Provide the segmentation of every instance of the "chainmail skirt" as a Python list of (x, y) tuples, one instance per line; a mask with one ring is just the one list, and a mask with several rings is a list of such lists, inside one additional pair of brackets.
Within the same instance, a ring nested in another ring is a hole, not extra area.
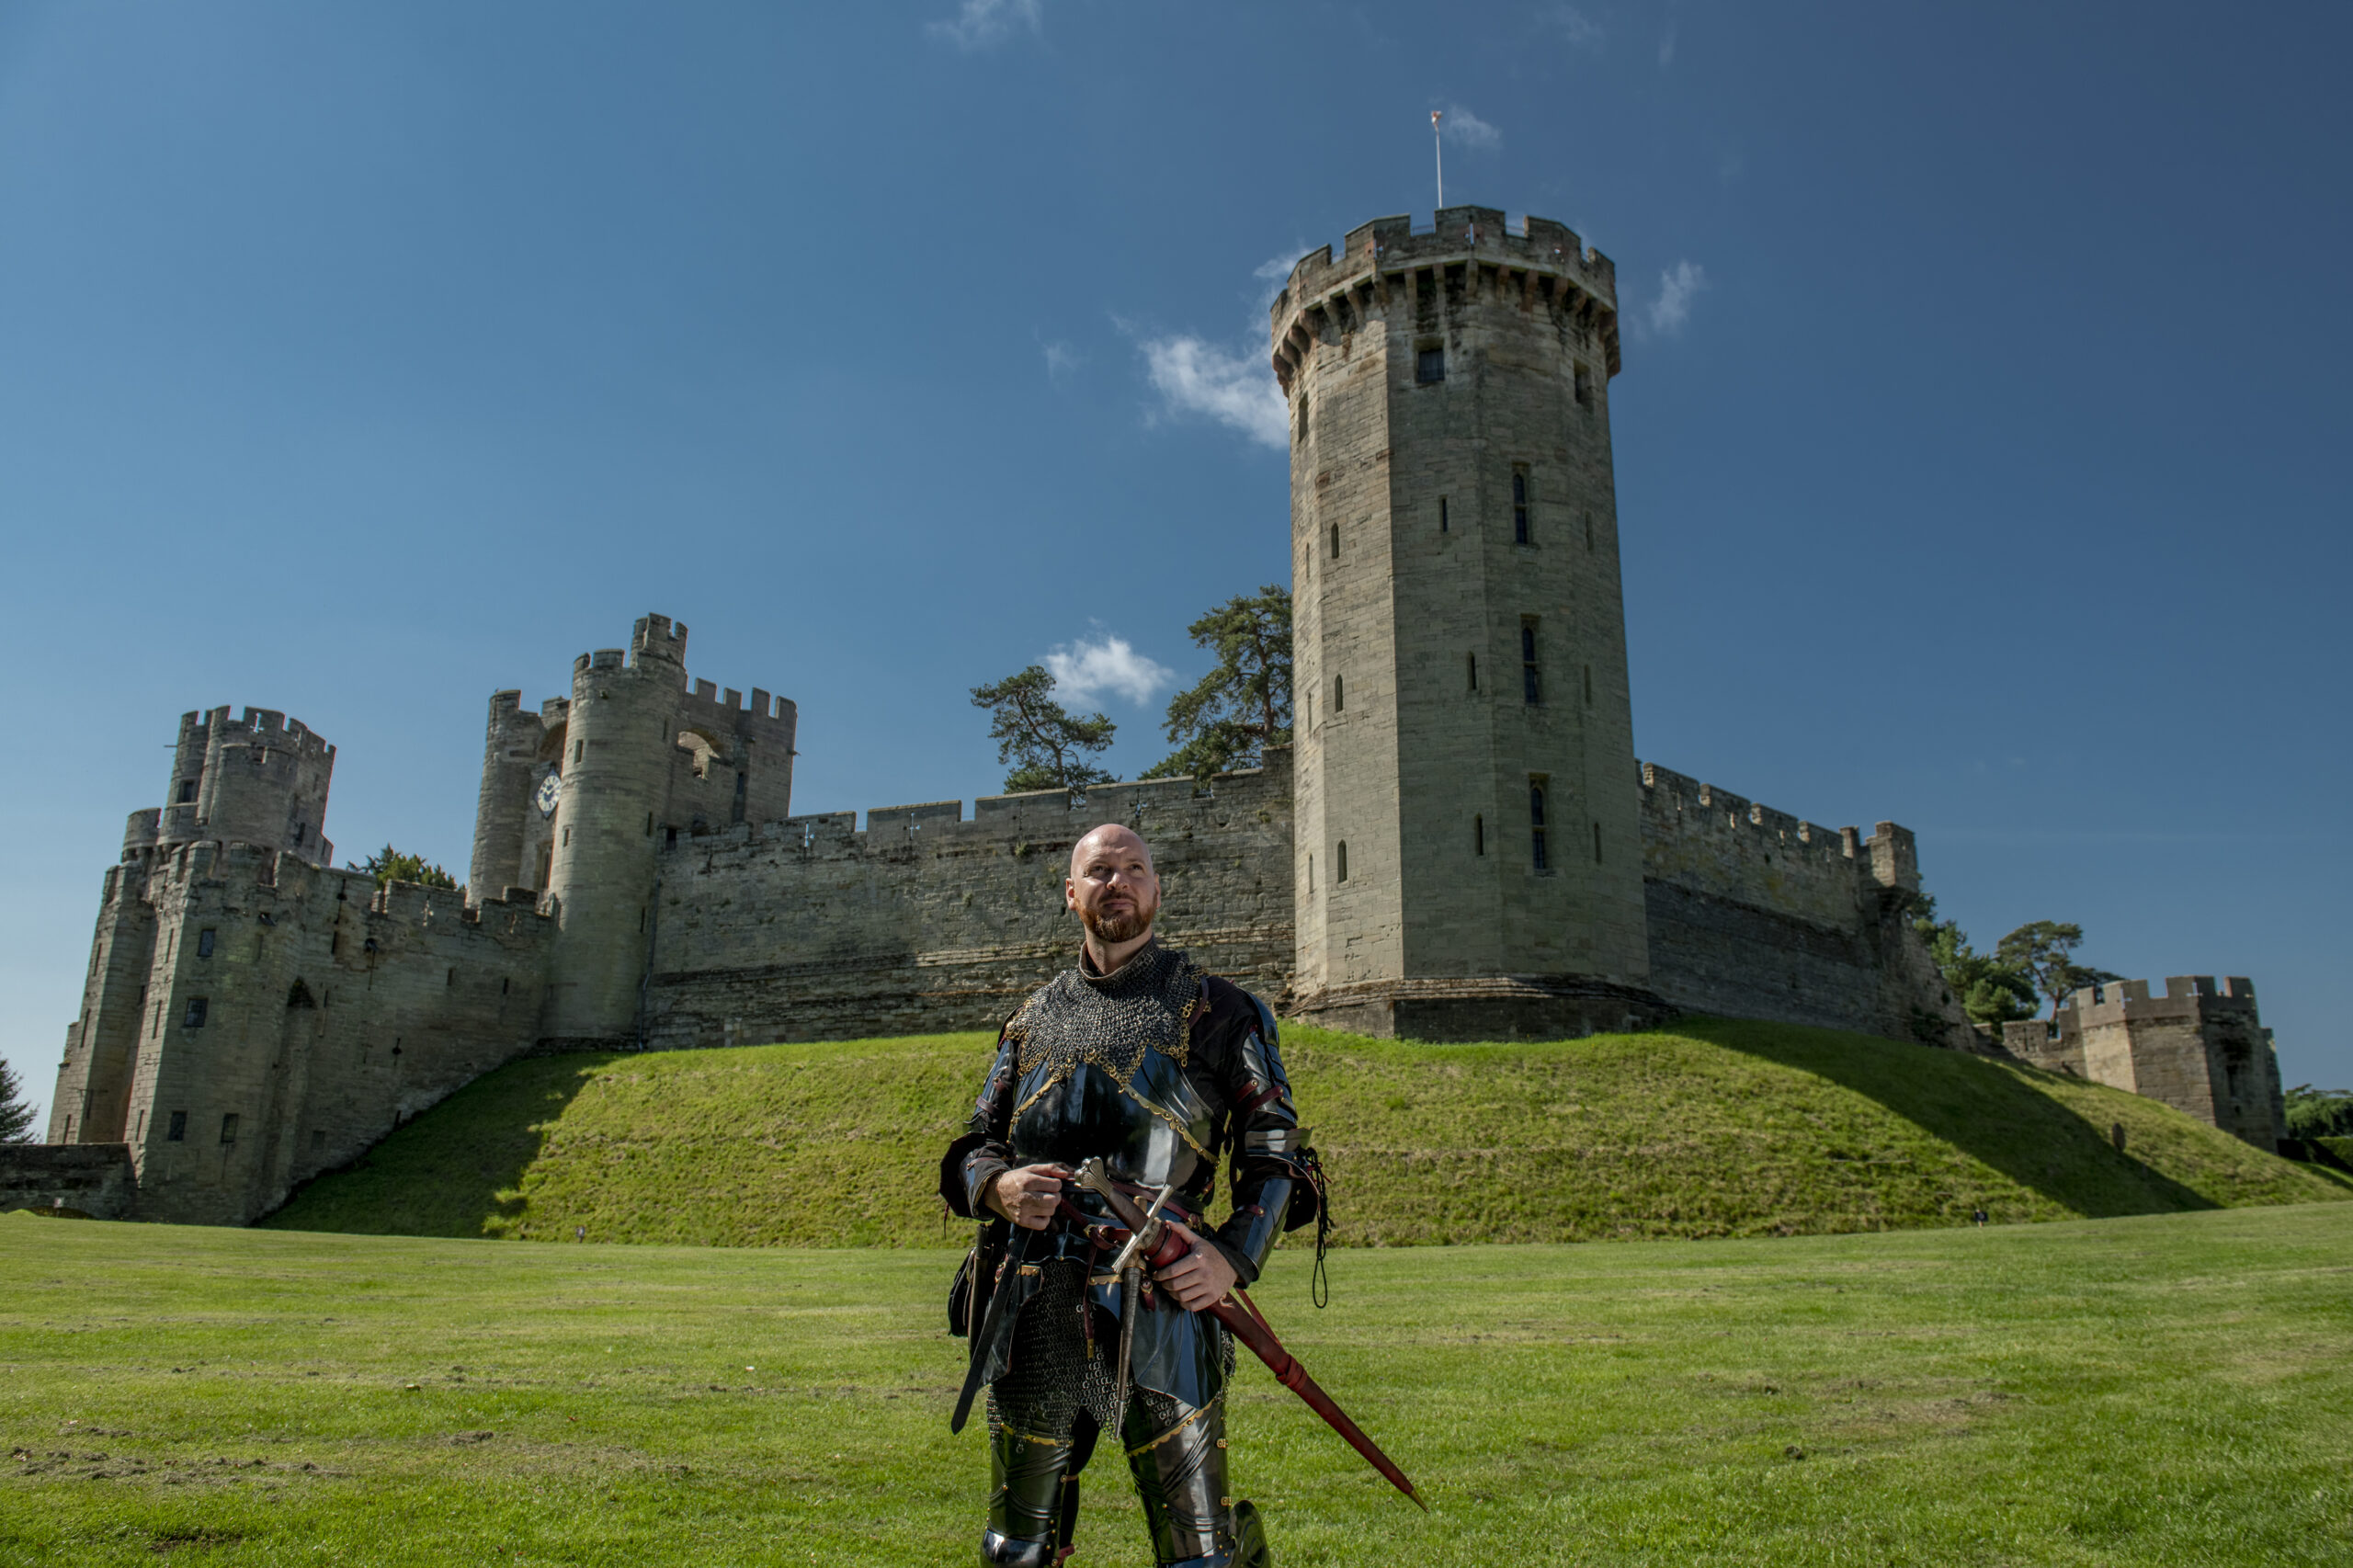
[[(1039, 1289), (1023, 1306), (1015, 1324), (1007, 1371), (989, 1388), (987, 1416), (993, 1437), (1007, 1426), (1025, 1436), (1056, 1442), (1070, 1438), (1083, 1412), (1101, 1432), (1120, 1433), (1121, 1415), (1117, 1395), (1118, 1326), (1108, 1313), (1097, 1313), (1091, 1351), (1084, 1315), (1094, 1311), (1087, 1290), (1087, 1267), (1080, 1258), (1044, 1261)], [(1136, 1387), (1130, 1418), (1146, 1437), (1169, 1430), (1191, 1413), (1188, 1405), (1155, 1391)], [(1221, 1333), (1229, 1378), (1233, 1356), (1231, 1337)]]

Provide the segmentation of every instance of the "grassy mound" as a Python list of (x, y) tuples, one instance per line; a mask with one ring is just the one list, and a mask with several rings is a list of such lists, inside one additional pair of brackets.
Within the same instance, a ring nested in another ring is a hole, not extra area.
[[(1298, 1099), (1334, 1179), (1337, 1240), (1372, 1245), (1817, 1233), (1963, 1224), (1980, 1205), (2001, 1223), (2353, 1198), (2353, 1180), (2275, 1158), (2153, 1101), (2047, 1073), (1865, 1037), (1763, 1023), (1686, 1019), (1670, 1031), (1556, 1042), (1443, 1046), (1381, 1041), (1299, 1027), (1284, 1038)], [(735, 1245), (963, 1245), (964, 1226), (943, 1224), (934, 1188), (938, 1154), (961, 1125), (992, 1047), (988, 1036), (956, 1035), (640, 1055), (558, 1057), (520, 1062), (487, 1076), (385, 1140), (358, 1168), (316, 1180), (265, 1223), (276, 1228), (373, 1233)]]

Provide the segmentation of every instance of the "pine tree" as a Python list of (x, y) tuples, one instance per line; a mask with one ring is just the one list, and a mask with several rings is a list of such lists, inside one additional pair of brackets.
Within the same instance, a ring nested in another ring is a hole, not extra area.
[(1291, 744), (1292, 604), (1288, 589), (1268, 584), (1256, 596), (1238, 596), (1193, 622), (1188, 631), (1198, 645), (1216, 651), (1219, 663), (1195, 686), (1170, 700), (1165, 732), (1178, 749), (1142, 775), (1146, 778), (1192, 777), (1204, 782), (1217, 774), (1262, 765), (1267, 749)]
[(1003, 788), (1012, 793), (1061, 788), (1073, 789), (1112, 780), (1113, 777), (1093, 760), (1110, 745), (1117, 725), (1103, 714), (1074, 715), (1053, 699), (1054, 678), (1042, 665), (1033, 665), (1002, 680), (971, 688), (972, 704), (992, 714), (991, 738), (1000, 743), (999, 762), (1012, 764)]
[(5, 1059), (0, 1059), (0, 1143), (22, 1143), (35, 1141), (34, 1125), (36, 1113), (31, 1104), (24, 1096), (24, 1085), (13, 1065)]

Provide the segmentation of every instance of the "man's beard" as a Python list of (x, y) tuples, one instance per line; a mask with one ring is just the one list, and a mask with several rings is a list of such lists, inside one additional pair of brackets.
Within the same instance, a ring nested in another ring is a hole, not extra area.
[(1107, 945), (1118, 945), (1147, 934), (1156, 914), (1156, 906), (1146, 907), (1140, 904), (1124, 915), (1106, 915), (1083, 908), (1079, 912), (1084, 926), (1095, 938)]

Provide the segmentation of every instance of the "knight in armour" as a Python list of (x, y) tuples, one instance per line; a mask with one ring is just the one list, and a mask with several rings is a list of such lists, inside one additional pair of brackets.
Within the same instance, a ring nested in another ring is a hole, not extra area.
[[(1271, 1562), (1256, 1510), (1228, 1494), (1224, 1394), (1234, 1366), (1232, 1336), (1211, 1310), (1256, 1280), (1282, 1233), (1316, 1217), (1320, 1186), (1279, 1053), (1274, 1017), (1263, 1003), (1153, 936), (1161, 891), (1146, 843), (1115, 824), (1094, 829), (1074, 846), (1064, 894), (1085, 929), (1078, 961), (1030, 995), (1005, 1025), (966, 1130), (942, 1160), (941, 1195), (954, 1212), (983, 1222), (950, 1312), (972, 1344), (966, 1397), (985, 1385), (992, 1483), (981, 1562), (1002, 1568), (1043, 1568), (1070, 1555), (1080, 1472), (1105, 1437), (1123, 1448), (1161, 1568), (1262, 1568)], [(1073, 1179), (1087, 1169), (1135, 1197), (1129, 1216), (1149, 1197), (1185, 1252), (1155, 1268), (1119, 1267), (1106, 1247), (1113, 1214), (1097, 1192)], [(1231, 1216), (1212, 1227), (1207, 1220), (1222, 1163), (1230, 1170)]]

